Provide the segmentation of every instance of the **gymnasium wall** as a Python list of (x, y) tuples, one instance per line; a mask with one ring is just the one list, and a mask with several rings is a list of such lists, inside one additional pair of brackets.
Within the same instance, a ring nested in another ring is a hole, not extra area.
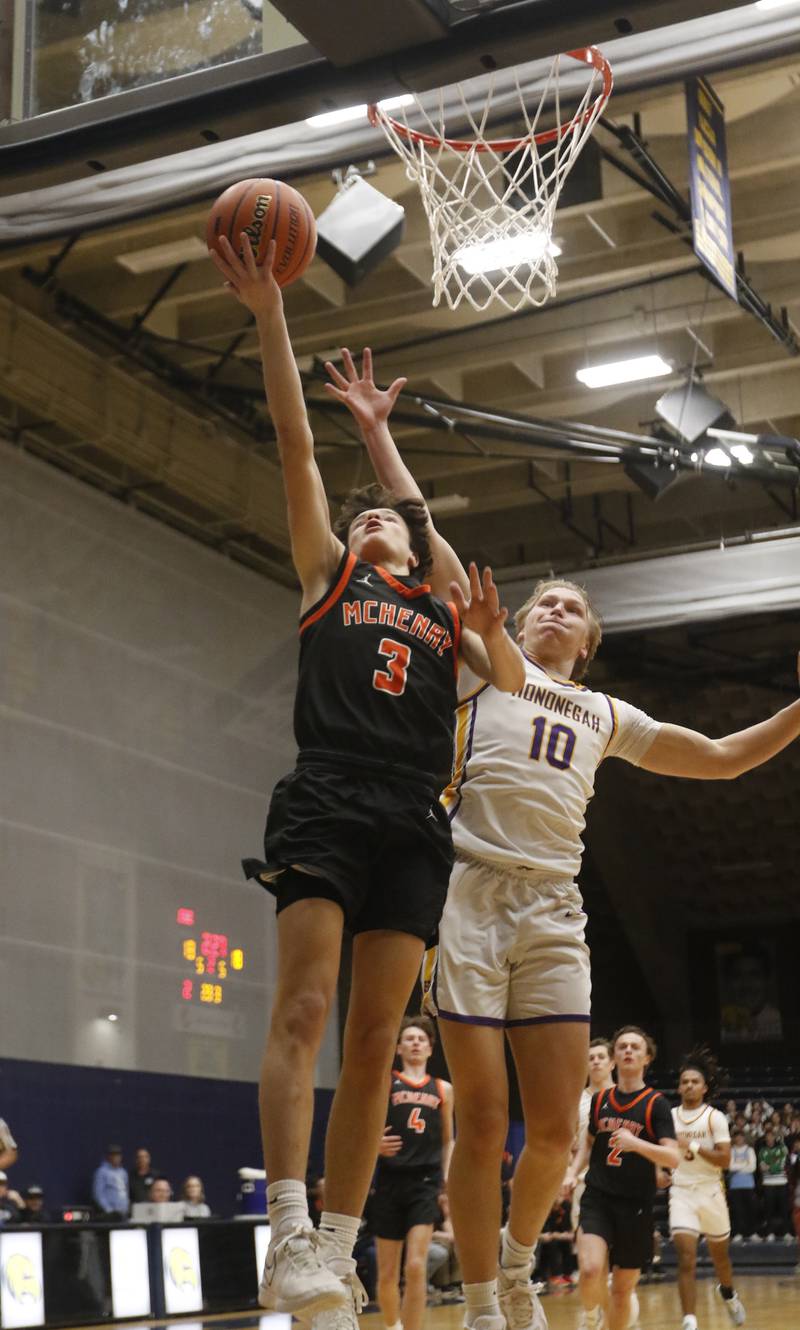
[[(291, 715), (295, 676), (297, 596), (4, 444), (0, 452), (0, 1021), (5, 1059), (247, 1082), (255, 1081), (275, 977), (275, 931), (272, 899), (242, 878), (239, 856), (260, 853), (267, 791), (294, 760)], [(339, 1061), (336, 1022), (332, 1020), (317, 1073), (320, 1086), (334, 1085)]]

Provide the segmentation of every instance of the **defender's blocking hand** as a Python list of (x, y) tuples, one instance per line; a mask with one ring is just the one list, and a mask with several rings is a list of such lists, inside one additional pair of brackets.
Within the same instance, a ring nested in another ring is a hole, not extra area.
[(359, 375), (351, 354), (347, 348), (342, 348), (343, 374), (329, 361), (325, 362), (325, 368), (332, 381), (323, 385), (328, 394), (346, 405), (363, 431), (368, 432), (387, 420), (399, 394), (408, 381), (405, 377), (396, 378), (386, 390), (379, 389), (374, 381), (371, 348), (365, 347), (362, 354), (362, 371)]

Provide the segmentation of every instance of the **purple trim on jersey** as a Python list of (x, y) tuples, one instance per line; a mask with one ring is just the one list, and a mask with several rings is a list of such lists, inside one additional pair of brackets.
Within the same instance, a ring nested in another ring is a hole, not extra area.
[(602, 694), (608, 704), (611, 716), (611, 732), (608, 740), (603, 752), (603, 757), (616, 734), (618, 726), (618, 719), (611, 699), (606, 693)]
[(566, 1014), (564, 1015), (551, 1015), (536, 1017), (508, 1020), (504, 1022), (505, 1028), (510, 1028), (555, 1023), (590, 1023), (592, 1017), (588, 1015)]
[(438, 1018), (462, 1023), (500, 1028), (505, 1028), (507, 1022), (501, 1018), (496, 1018), (480, 1016), (473, 1016), (458, 1014), (438, 1008)]
[(471, 706), (471, 715), (460, 780), (458, 784), (458, 796), (453, 808), (448, 815), (449, 821), (452, 823), (460, 807), (462, 800), (462, 788), (467, 776), (467, 768), (472, 752), (478, 700), (482, 692), (490, 685), (485, 682), (483, 687), (468, 701)]

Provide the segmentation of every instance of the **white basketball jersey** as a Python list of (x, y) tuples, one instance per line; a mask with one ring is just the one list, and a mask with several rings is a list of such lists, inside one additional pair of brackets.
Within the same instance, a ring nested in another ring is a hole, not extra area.
[(453, 779), (441, 797), (450, 816), (455, 848), (482, 859), (541, 871), (555, 878), (576, 878), (580, 864), (586, 807), (593, 793), (596, 769), (605, 757), (616, 756), (635, 764), (646, 754), (660, 728), (657, 722), (635, 707), (572, 682), (550, 676), (543, 668), (526, 656), (526, 683), (517, 694), (502, 693), (461, 667)]
[[(672, 1109), (673, 1121), (680, 1145), (685, 1145), (696, 1139), (701, 1147), (710, 1150), (717, 1144), (730, 1141), (730, 1132), (727, 1120), (721, 1112), (710, 1105), (706, 1105), (701, 1109), (685, 1110), (680, 1107)], [(693, 1159), (686, 1159), (682, 1150), (680, 1165), (673, 1173), (673, 1187), (720, 1181), (722, 1170), (699, 1155)]]

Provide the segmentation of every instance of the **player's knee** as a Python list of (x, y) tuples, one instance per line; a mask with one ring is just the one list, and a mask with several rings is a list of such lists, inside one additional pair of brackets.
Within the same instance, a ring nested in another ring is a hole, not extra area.
[(581, 1261), (580, 1276), (582, 1281), (589, 1284), (605, 1279), (605, 1264), (600, 1259), (593, 1257), (583, 1257)]
[(529, 1127), (526, 1122), (526, 1140), (529, 1148), (534, 1149), (540, 1145), (551, 1156), (557, 1153), (568, 1157), (574, 1140), (574, 1131), (571, 1117), (562, 1111), (557, 1117), (540, 1120), (535, 1117)]
[(484, 1155), (493, 1153), (502, 1156), (508, 1132), (508, 1109), (505, 1103), (492, 1100), (481, 1101), (472, 1096), (459, 1103), (458, 1135), (457, 1140), (461, 1143), (478, 1144)]
[(407, 1282), (418, 1283), (426, 1280), (427, 1270), (427, 1260), (417, 1255), (411, 1255), (406, 1258), (404, 1269), (404, 1273)]
[(397, 1041), (397, 1021), (379, 1016), (366, 1016), (355, 1023), (349, 1024), (345, 1054), (348, 1073), (369, 1081), (377, 1075), (382, 1075), (390, 1065)]
[(696, 1266), (696, 1254), (691, 1251), (680, 1250), (677, 1254), (679, 1270), (683, 1273), (694, 1274)]
[(321, 1042), (327, 1021), (329, 1006), (328, 1000), (322, 991), (314, 988), (306, 988), (291, 993), (272, 1014), (272, 1034), (290, 1044), (298, 1044), (304, 1046), (313, 1046)]

